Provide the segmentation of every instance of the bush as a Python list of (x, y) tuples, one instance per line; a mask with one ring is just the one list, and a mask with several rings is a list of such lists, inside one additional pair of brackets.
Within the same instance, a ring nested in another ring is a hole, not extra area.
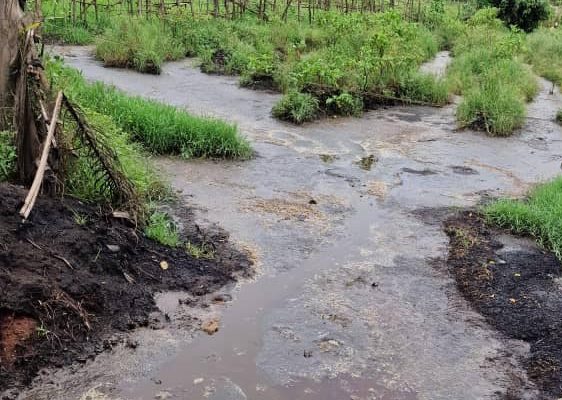
[(516, 129), (522, 126), (525, 120), (525, 105), (516, 90), (504, 84), (499, 84), (493, 80), (484, 85), (465, 93), (463, 100), (457, 109), (457, 120), (464, 126), (469, 126), (476, 129), (484, 130), (489, 134), (495, 136), (508, 136)]
[(236, 126), (213, 118), (195, 117), (180, 109), (154, 101), (127, 95), (113, 87), (98, 83), (88, 84), (78, 71), (64, 66), (61, 62), (49, 61), (46, 66), (50, 81), (54, 86), (64, 90), (66, 95), (73, 100), (101, 114), (109, 116), (119, 128), (130, 133), (133, 140), (143, 143), (146, 149), (157, 154), (180, 154), (186, 157), (246, 158), (252, 155), (250, 144), (239, 135)]
[(416, 72), (407, 76), (404, 80), (400, 82), (399, 95), (407, 101), (413, 99), (435, 105), (443, 105), (447, 103), (449, 98), (447, 82), (432, 75)]
[(180, 59), (185, 53), (181, 46), (174, 40), (171, 32), (161, 20), (129, 19), (121, 19), (114, 22), (97, 41), (96, 48), (96, 57), (102, 60), (105, 66), (112, 67), (124, 67), (133, 68), (141, 72), (160, 74), (163, 61)]
[(525, 103), (533, 98), (538, 90), (536, 79), (526, 66), (516, 57), (523, 47), (524, 37), (517, 31), (506, 29), (496, 17), (497, 9), (481, 9), (467, 23), (468, 27), (466, 33), (456, 41), (454, 49), (455, 56), (448, 70), (447, 79), (451, 90), (464, 96), (457, 110), (457, 118), (461, 125), (484, 130), (492, 135), (507, 136), (523, 124), (526, 112)]
[(363, 102), (361, 98), (354, 96), (347, 92), (343, 92), (343, 93), (329, 97), (326, 101), (326, 106), (329, 112), (335, 114), (347, 116), (360, 116), (363, 110)]
[(541, 28), (527, 36), (527, 50), (525, 54), (525, 60), (532, 65), (536, 73), (557, 84), (562, 85), (562, 29), (551, 29)]
[(551, 250), (562, 260), (562, 176), (552, 181), (538, 186), (529, 195), (526, 201), (506, 200), (501, 200), (494, 203), (485, 208), (485, 214), (490, 222), (505, 228), (509, 228), (515, 233), (528, 235), (533, 237), (542, 245)]
[(14, 145), (14, 135), (12, 132), (4, 131), (0, 131), (0, 182), (6, 181), (12, 178), (15, 172), (16, 162), (16, 149)]
[(505, 22), (506, 26), (516, 26), (524, 31), (529, 32), (537, 28), (540, 22), (548, 19), (550, 12), (550, 6), (547, 0), (490, 0), (491, 5), (499, 9), (498, 17)]
[(319, 101), (311, 95), (297, 92), (290, 92), (281, 99), (273, 108), (272, 112), (275, 117), (284, 120), (296, 123), (298, 124), (315, 119), (319, 111)]

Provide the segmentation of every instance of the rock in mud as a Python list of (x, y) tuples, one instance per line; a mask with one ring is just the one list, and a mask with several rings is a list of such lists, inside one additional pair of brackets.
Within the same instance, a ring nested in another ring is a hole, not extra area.
[(202, 322), (201, 329), (209, 335), (213, 335), (215, 333), (219, 330), (219, 323), (218, 319), (213, 319)]

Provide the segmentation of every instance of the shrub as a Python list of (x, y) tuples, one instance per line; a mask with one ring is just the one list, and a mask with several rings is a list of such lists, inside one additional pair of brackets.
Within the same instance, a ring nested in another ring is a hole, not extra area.
[(97, 41), (96, 48), (96, 57), (102, 60), (105, 66), (114, 67), (126, 67), (133, 68), (141, 72), (160, 74), (163, 61), (180, 59), (185, 53), (181, 46), (174, 40), (170, 30), (164, 23), (158, 20), (130, 19), (121, 19), (114, 22)]
[(298, 124), (315, 119), (319, 111), (319, 101), (311, 95), (298, 92), (290, 92), (281, 99), (273, 108), (272, 112), (275, 117), (284, 120), (296, 123)]
[(329, 97), (326, 101), (326, 106), (329, 112), (335, 114), (347, 116), (358, 116), (362, 114), (363, 108), (363, 102), (361, 98), (354, 96), (347, 92), (343, 92), (343, 93)]
[(16, 161), (16, 149), (14, 145), (14, 135), (12, 132), (4, 131), (0, 131), (0, 182), (8, 180), (13, 177), (15, 171)]
[(530, 32), (538, 27), (540, 22), (548, 19), (550, 12), (550, 7), (547, 0), (490, 0), (491, 5), (499, 9), (498, 17), (504, 21), (507, 26), (516, 26), (525, 31)]
[(525, 54), (525, 60), (532, 65), (536, 73), (557, 84), (562, 85), (562, 29), (551, 29), (541, 28), (527, 36), (527, 50)]
[(457, 118), (461, 125), (484, 130), (492, 135), (507, 136), (523, 124), (526, 112), (524, 103), (531, 100), (537, 94), (538, 86), (535, 78), (526, 66), (521, 63), (517, 57), (523, 47), (524, 37), (517, 30), (508, 30), (495, 17), (497, 9), (481, 9), (469, 20), (466, 33), (457, 40), (454, 49), (455, 56), (448, 70), (447, 80), (452, 91), (465, 96), (457, 109)]
[(400, 82), (400, 87), (399, 92), (400, 96), (406, 100), (412, 99), (434, 105), (445, 105), (448, 101), (448, 84), (443, 80), (432, 75), (416, 72), (409, 75)]

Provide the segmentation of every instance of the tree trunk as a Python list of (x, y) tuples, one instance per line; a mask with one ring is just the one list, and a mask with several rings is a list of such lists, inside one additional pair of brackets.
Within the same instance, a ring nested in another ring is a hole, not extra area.
[(3, 39), (0, 42), (0, 130), (7, 129), (11, 122), (13, 102), (13, 94), (15, 87), (15, 81), (10, 78), (10, 71), (17, 57), (19, 30), (23, 16), (23, 12), (17, 0), (5, 0), (0, 6), (0, 35)]

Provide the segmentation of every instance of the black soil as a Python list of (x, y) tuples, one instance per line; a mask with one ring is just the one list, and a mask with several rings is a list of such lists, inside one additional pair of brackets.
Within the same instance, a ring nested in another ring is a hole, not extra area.
[[(240, 276), (251, 272), (247, 257), (230, 247), (225, 233), (204, 234), (191, 220), (189, 212), (182, 215), (188, 241), (214, 246), (214, 260), (193, 259), (184, 249), (170, 249), (144, 238), (142, 234), (120, 221), (103, 216), (94, 209), (73, 200), (40, 197), (29, 220), (24, 223), (18, 213), (26, 192), (23, 188), (0, 184), (0, 393), (5, 389), (28, 384), (42, 366), (61, 366), (75, 362), (82, 362), (112, 345), (108, 338), (117, 332), (149, 325), (151, 313), (156, 310), (153, 295), (161, 290), (184, 290), (198, 297), (216, 290)], [(162, 260), (168, 264), (167, 270), (161, 267)], [(87, 216), (86, 224), (78, 216)]]
[(498, 238), (502, 232), (487, 226), (481, 215), (466, 210), (445, 221), (445, 228), (450, 240), (449, 267), (463, 296), (483, 315), (492, 326), (510, 338), (526, 341), (530, 346), (530, 353), (523, 362), (529, 377), (541, 392), (541, 399), (559, 399), (562, 394), (562, 285), (559, 281), (562, 271), (560, 261), (552, 254), (533, 246), (522, 247), (515, 250), (506, 250)]

